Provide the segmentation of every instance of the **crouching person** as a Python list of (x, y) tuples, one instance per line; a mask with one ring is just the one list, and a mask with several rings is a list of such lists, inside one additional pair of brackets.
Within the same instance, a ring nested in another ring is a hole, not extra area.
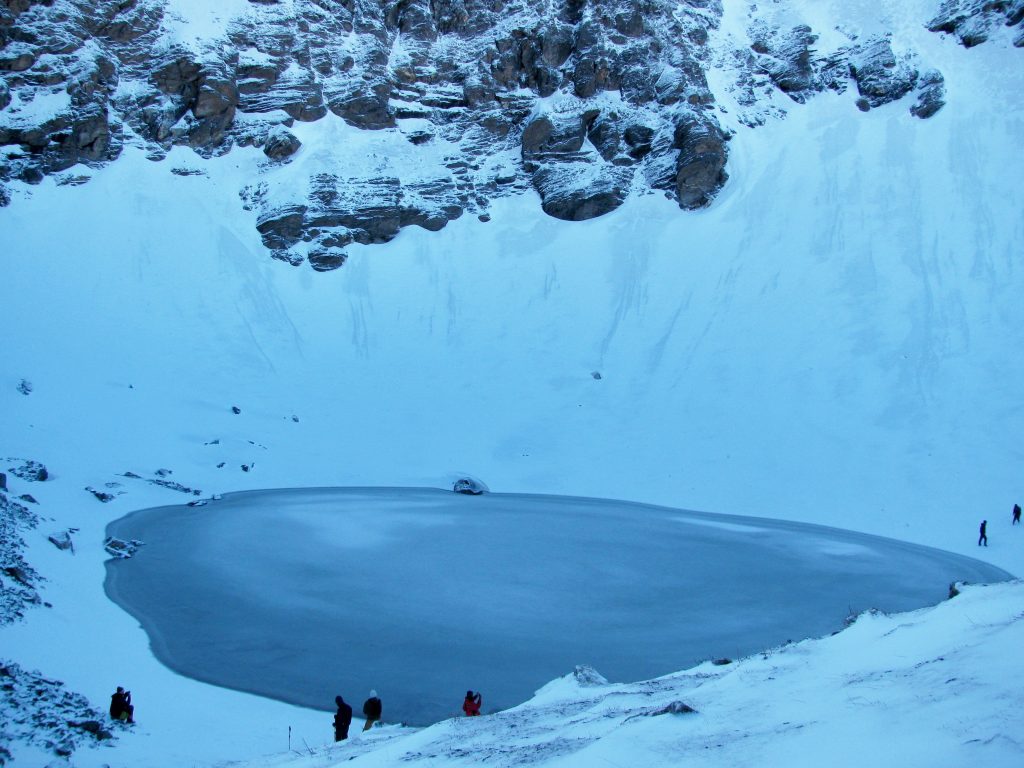
[(119, 720), (128, 723), (133, 723), (134, 707), (131, 702), (131, 691), (126, 691), (123, 687), (118, 686), (115, 693), (111, 695), (110, 714), (112, 719)]

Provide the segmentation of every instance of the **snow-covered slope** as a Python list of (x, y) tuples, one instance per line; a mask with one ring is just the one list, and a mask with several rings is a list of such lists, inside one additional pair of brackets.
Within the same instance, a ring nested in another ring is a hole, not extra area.
[(682, 764), (710, 768), (725, 766), (917, 766), (1018, 766), (1024, 754), (1018, 714), (1024, 695), (1007, 675), (1024, 637), (1021, 583), (969, 590), (936, 608), (895, 616), (864, 614), (850, 628), (833, 637), (784, 646), (732, 664), (707, 663), (681, 673), (633, 685), (608, 685), (585, 668), (547, 685), (526, 705), (480, 719), (451, 719), (411, 735), (398, 730), (354, 738), (350, 743), (314, 749), (314, 754), (253, 761), (252, 768), (319, 768), (323, 766), (465, 765), (646, 766), (665, 768)]
[[(86, 185), (11, 182), (16, 199), (0, 212), (1, 307), (0, 452), (12, 500), (31, 493), (41, 524), (19, 528), (25, 558), (45, 581), (21, 574), (51, 607), (30, 607), (23, 622), (0, 629), (3, 657), (63, 682), (101, 708), (115, 684), (128, 684), (140, 699), (140, 729), (114, 749), (76, 752), (76, 764), (170, 765), (242, 757), (280, 750), (289, 723), (312, 744), (324, 741), (324, 716), (203, 686), (159, 668), (140, 629), (102, 596), (104, 525), (132, 509), (193, 498), (145, 481), (168, 478), (206, 494), (241, 489), (317, 485), (445, 485), (467, 472), (496, 490), (593, 496), (810, 521), (900, 538), (979, 556), (1018, 575), (1024, 572), (1024, 534), (1009, 525), (1011, 504), (1021, 501), (1023, 348), (1020, 193), (1022, 68), (1009, 30), (970, 50), (925, 28), (931, 3), (878, 3), (905, 41), (944, 76), (948, 107), (922, 121), (897, 102), (858, 113), (855, 93), (823, 93), (797, 108), (776, 97), (789, 113), (752, 130), (744, 94), (708, 77), (737, 133), (730, 143), (730, 181), (710, 209), (683, 214), (675, 202), (639, 191), (609, 216), (573, 224), (539, 216), (532, 192), (495, 201), (487, 223), (463, 216), (438, 233), (408, 228), (387, 246), (351, 246), (344, 269), (322, 275), (269, 260), (256, 227), (257, 213), (243, 210), (236, 193), (258, 175), (267, 155), (249, 146), (206, 159), (181, 146), (155, 164), (141, 147), (126, 146), (118, 162), (79, 172), (92, 178)], [(304, 143), (280, 179), (352, 136), (352, 127), (330, 115), (294, 128)], [(853, 727), (877, 728), (876, 709), (827, 708)], [(51, 476), (43, 483), (12, 475), (24, 458), (44, 462)], [(863, 14), (868, 4), (831, 3), (802, 9), (809, 13)], [(720, 34), (743, 28), (744, 8), (727, 3)], [(208, 711), (218, 712), (217, 743), (193, 737), (209, 725)], [(46, 536), (70, 530), (75, 552), (57, 549)], [(1010, 693), (978, 688), (976, 708)], [(988, 518), (990, 547), (976, 547), (977, 525)], [(1006, 655), (1003, 680), (1019, 677), (1020, 663)], [(1020, 596), (1008, 586), (992, 600), (1011, 606)], [(3, 572), (5, 597), (19, 577)], [(102, 504), (86, 487), (114, 496)]]

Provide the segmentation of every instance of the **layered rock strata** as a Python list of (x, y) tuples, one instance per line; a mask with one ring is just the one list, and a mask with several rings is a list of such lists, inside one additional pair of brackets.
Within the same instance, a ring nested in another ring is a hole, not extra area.
[[(737, 40), (721, 32), (722, 0), (251, 0), (198, 11), (215, 31), (198, 40), (174, 0), (0, 0), (0, 206), (10, 203), (10, 185), (37, 183), (50, 174), (66, 185), (85, 182), (88, 168), (113, 161), (130, 144), (158, 162), (175, 146), (187, 146), (206, 158), (243, 146), (262, 149), (263, 167), (241, 193), (241, 204), (254, 210), (260, 237), (275, 258), (325, 271), (344, 264), (348, 245), (387, 242), (408, 225), (434, 230), (469, 211), (486, 220), (490, 201), (534, 190), (547, 215), (579, 221), (615, 210), (631, 194), (657, 191), (687, 209), (709, 205), (726, 181), (729, 134), (705, 73), (727, 61), (740, 103), (753, 107), (732, 124), (755, 125), (765, 119), (756, 107), (771, 89), (801, 104), (817, 92), (857, 87), (860, 108), (869, 109), (912, 95), (914, 115), (928, 117), (944, 105), (943, 75), (918, 65), (913, 55), (895, 55), (888, 36), (855, 39), (839, 50), (816, 51), (817, 33), (807, 24), (783, 26), (772, 21), (772, 9), (750, 5), (748, 39)], [(946, 1), (930, 26), (975, 45), (995, 23), (1017, 25), (1024, 14), (1024, 2)], [(306, 136), (313, 136), (318, 155), (303, 150)], [(317, 130), (331, 138), (317, 143)]]

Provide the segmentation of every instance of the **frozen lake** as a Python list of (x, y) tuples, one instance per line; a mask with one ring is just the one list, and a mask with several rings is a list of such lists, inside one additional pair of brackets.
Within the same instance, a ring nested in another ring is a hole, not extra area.
[(203, 507), (171, 506), (140, 510), (108, 525), (108, 535), (146, 542), (133, 559), (107, 562), (106, 593), (142, 623), (160, 660), (182, 675), (327, 711), (339, 692), (358, 710), (371, 687), (384, 699), (384, 721), (423, 724), (457, 713), (466, 689), (483, 691), (485, 712), (523, 702), (541, 685), (587, 663), (613, 681), (639, 680), (681, 670), (707, 658), (734, 657), (838, 629), (848, 615), (871, 607), (894, 612), (931, 605), (945, 598), (951, 581), (991, 582), (1011, 578), (1005, 572), (974, 559), (888, 539), (803, 524), (709, 514), (607, 500), (510, 494), (469, 497), (435, 489), (375, 488), (367, 489), (292, 489), (230, 494)]

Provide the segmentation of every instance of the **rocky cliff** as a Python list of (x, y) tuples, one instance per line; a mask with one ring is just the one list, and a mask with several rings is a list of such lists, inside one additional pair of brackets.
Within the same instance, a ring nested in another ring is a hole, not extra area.
[[(242, 146), (258, 147), (267, 156), (263, 172), (240, 191), (240, 204), (254, 210), (264, 244), (276, 258), (326, 271), (343, 264), (347, 245), (387, 242), (409, 224), (435, 230), (468, 211), (486, 220), (491, 199), (534, 189), (546, 214), (572, 221), (613, 211), (630, 193), (662, 192), (687, 210), (707, 205), (726, 182), (729, 130), (706, 75), (712, 67), (726, 70), (728, 86), (746, 108), (735, 124), (753, 126), (768, 119), (771, 91), (802, 103), (818, 91), (857, 88), (862, 111), (914, 94), (912, 112), (925, 119), (944, 105), (943, 75), (921, 67), (914, 54), (895, 55), (889, 37), (856, 38), (832, 51), (816, 51), (817, 33), (808, 25), (782, 23), (773, 11), (745, 5), (746, 31), (742, 38), (721, 34), (722, 0), (228, 0), (218, 3), (201, 35), (178, 0), (0, 0), (0, 204), (9, 204), (11, 189), (55, 175), (59, 183), (82, 183), (88, 176), (73, 169), (113, 162), (126, 144), (137, 145), (158, 162), (177, 144), (209, 157)], [(947, 1), (929, 25), (975, 45), (996, 22), (1016, 26), (1024, 15), (1024, 2)], [(330, 157), (304, 162), (299, 186), (276, 171), (304, 154), (295, 125), (339, 118), (347, 127)]]

